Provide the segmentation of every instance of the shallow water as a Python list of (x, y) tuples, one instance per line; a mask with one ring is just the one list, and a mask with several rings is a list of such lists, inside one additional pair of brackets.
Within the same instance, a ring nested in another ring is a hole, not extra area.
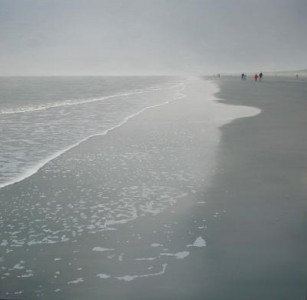
[[(21, 182), (0, 189), (0, 226), (1, 296), (49, 299), (60, 297), (64, 299), (83, 299), (87, 297), (98, 300), (104, 295), (110, 299), (123, 299), (124, 295), (110, 296), (126, 287), (121, 284), (133, 284), (142, 280), (153, 280), (162, 277), (178, 263), (187, 260), (206, 247), (206, 220), (201, 216), (189, 215), (190, 207), (197, 207), (202, 211), (206, 205), (205, 193), (213, 174), (222, 170), (216, 170), (215, 159), (220, 137), (219, 127), (237, 117), (250, 116), (259, 113), (257, 109), (227, 106), (214, 102), (217, 87), (211, 82), (198, 79), (187, 79), (170, 84), (166, 82), (167, 88), (143, 93), (144, 101), (137, 102), (132, 113), (125, 115), (108, 129), (105, 135), (93, 137), (79, 144), (47, 163), (36, 173)], [(142, 113), (149, 112), (150, 108), (157, 111), (142, 119)], [(226, 212), (213, 212), (217, 216)], [(89, 120), (84, 126), (93, 124)], [(123, 130), (115, 130), (121, 125)]]
[(177, 98), (179, 92), (183, 87), (183, 80), (178, 78), (164, 77), (86, 77), (82, 78), (76, 77), (16, 78), (0, 78), (0, 127), (1, 133), (0, 156), (0, 187), (20, 180), (30, 175), (47, 162), (73, 146), (91, 136), (104, 133), (108, 130), (119, 125), (130, 117), (147, 107), (158, 105)]

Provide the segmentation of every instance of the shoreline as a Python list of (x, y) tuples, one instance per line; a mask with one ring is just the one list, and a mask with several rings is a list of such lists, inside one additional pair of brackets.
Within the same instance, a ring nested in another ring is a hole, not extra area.
[[(9, 290), (24, 289), (24, 295), (34, 295), (46, 299), (83, 299), (89, 296), (93, 299), (199, 299), (274, 300), (300, 298), (304, 292), (304, 252), (306, 244), (303, 213), (306, 209), (304, 185), (298, 182), (303, 178), (306, 139), (298, 140), (304, 135), (305, 105), (301, 93), (297, 93), (289, 108), (287, 97), (295, 92), (285, 86), (276, 92), (276, 83), (247, 84), (233, 79), (219, 81), (221, 88), (215, 98), (223, 99), (203, 104), (206, 89), (198, 83), (188, 93), (187, 98), (153, 110), (148, 110), (109, 135), (94, 137), (56, 159), (36, 174), (6, 191), (5, 211), (9, 221), (15, 219), (26, 228), (34, 229), (31, 245), (17, 233), (17, 228), (9, 228), (15, 238), (16, 247), (9, 247), (8, 258), (16, 268), (16, 278), (8, 277), (2, 283)], [(31, 291), (31, 286), (38, 278), (44, 290)], [(30, 279), (17, 279), (25, 274)], [(26, 268), (33, 272), (24, 274)], [(243, 117), (257, 114), (254, 118)]]
[(208, 252), (206, 256), (209, 270), (213, 272), (213, 278), (208, 278), (207, 288), (204, 292), (209, 299), (260, 299), (264, 300), (281, 299), (304, 299), (306, 295), (306, 271), (305, 254), (307, 250), (306, 227), (306, 216), (307, 208), (305, 195), (307, 190), (306, 171), (307, 156), (305, 152), (307, 136), (305, 130), (307, 105), (304, 100), (307, 93), (304, 83), (298, 82), (291, 84), (273, 80), (264, 81), (260, 83), (248, 82), (241, 82), (240, 79), (228, 78), (219, 81), (221, 89), (217, 96), (225, 100), (220, 101), (227, 105), (248, 105), (260, 108), (262, 113), (253, 118), (236, 120), (221, 127), (222, 139), (218, 154), (219, 164), (223, 171), (215, 176), (213, 184), (210, 188), (208, 207), (210, 211), (219, 207), (225, 211), (215, 218), (208, 218)]
[[(110, 134), (91, 138), (50, 162), (32, 176), (16, 184), (1, 190), (1, 210), (4, 214), (0, 220), (2, 239), (0, 248), (4, 273), (2, 277), (0, 290), (9, 292), (8, 297), (21, 290), (24, 297), (54, 299), (55, 295), (67, 299), (85, 299), (84, 289), (90, 290), (92, 299), (99, 299), (103, 296), (114, 300), (114, 293), (127, 292), (134, 299), (138, 290), (156, 288), (162, 280), (171, 284), (169, 276), (178, 264), (182, 269), (198, 251), (207, 248), (204, 232), (206, 226), (202, 216), (189, 216), (194, 206), (202, 210), (206, 204), (204, 196), (215, 170), (216, 151), (220, 139), (218, 125), (224, 124), (239, 116), (254, 114), (257, 110), (244, 107), (228, 107), (213, 101), (214, 97), (208, 87), (213, 87), (213, 83), (207, 83), (199, 79), (193, 79), (185, 93), (187, 98), (144, 112)], [(37, 287), (38, 280), (43, 288)]]

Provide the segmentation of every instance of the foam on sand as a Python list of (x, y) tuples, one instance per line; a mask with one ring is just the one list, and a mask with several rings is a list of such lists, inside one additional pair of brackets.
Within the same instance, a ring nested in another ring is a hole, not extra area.
[(76, 284), (84, 282), (84, 279), (80, 277), (81, 278), (78, 278), (75, 280), (67, 282), (67, 284)]
[(114, 249), (108, 248), (99, 247), (95, 247), (91, 250), (93, 251), (102, 252), (110, 251), (114, 251)]
[(147, 277), (163, 275), (165, 273), (167, 266), (167, 264), (163, 264), (162, 266), (162, 270), (161, 272), (153, 273), (138, 275), (127, 275), (119, 277), (116, 277), (116, 279), (128, 282), (132, 281), (138, 278), (143, 278)]
[(183, 259), (190, 255), (190, 252), (188, 251), (180, 251), (182, 252), (172, 253), (162, 253), (159, 255), (164, 256), (173, 256), (177, 259)]
[(204, 247), (206, 246), (206, 242), (201, 236), (197, 238), (192, 245), (188, 245), (188, 247)]
[(97, 274), (97, 278), (98, 277), (102, 279), (107, 279), (111, 278), (111, 276), (107, 274), (101, 273), (102, 274)]

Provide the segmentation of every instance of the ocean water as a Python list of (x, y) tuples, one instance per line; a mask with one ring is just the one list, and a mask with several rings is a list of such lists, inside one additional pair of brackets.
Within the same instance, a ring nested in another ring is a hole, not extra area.
[(119, 126), (129, 118), (147, 108), (165, 103), (181, 97), (180, 91), (183, 87), (183, 79), (171, 77), (18, 77), (0, 78), (0, 132), (1, 136), (0, 151), (0, 187), (22, 180), (35, 172), (47, 162), (61, 153), (91, 136), (102, 134), (115, 127)]
[[(206, 220), (202, 214), (206, 207), (206, 189), (214, 172), (224, 172), (218, 169), (215, 163), (220, 137), (219, 127), (235, 118), (250, 116), (259, 113), (257, 109), (236, 106), (232, 107), (217, 103), (214, 95), (219, 89), (215, 83), (199, 78), (159, 77), (90, 77), (86, 78), (1, 78), (1, 153), (0, 226), (0, 297), (31, 299), (136, 299), (139, 290), (157, 286), (155, 281), (173, 271), (175, 266), (184, 264), (206, 248)], [(127, 123), (148, 110), (158, 108), (156, 112), (145, 117), (129, 127)], [(212, 217), (218, 219), (225, 211), (212, 211)], [(128, 127), (126, 135), (124, 130), (115, 130), (122, 126)], [(165, 299), (170, 299), (166, 291)]]

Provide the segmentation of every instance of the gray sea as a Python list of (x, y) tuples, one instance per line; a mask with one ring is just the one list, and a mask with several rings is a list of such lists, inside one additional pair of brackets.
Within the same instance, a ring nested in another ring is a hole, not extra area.
[[(145, 299), (141, 294), (137, 296), (141, 288), (144, 296), (149, 288), (155, 290), (146, 299), (157, 299), (155, 293), (160, 293), (161, 284), (171, 287), (161, 292), (163, 299), (177, 299), (177, 287), (172, 287), (172, 275), (178, 267), (189, 271), (181, 274), (190, 277), (196, 276), (198, 267), (190, 263), (204, 254), (206, 247), (206, 220), (202, 214), (206, 209), (206, 190), (213, 175), (225, 171), (217, 169), (215, 162), (220, 138), (219, 127), (236, 118), (259, 114), (258, 109), (218, 104), (214, 95), (218, 90), (217, 84), (202, 78), (156, 77), (66, 77), (18, 78), (0, 78), (0, 97), (1, 101), (0, 120), (1, 135), (0, 170), (0, 298), (29, 299)], [(214, 219), (224, 214), (224, 209), (212, 212)], [(186, 292), (193, 294), (198, 293), (187, 286)]]
[(182, 88), (182, 79), (169, 77), (1, 77), (0, 82), (0, 134), (1, 138), (0, 149), (0, 187), (16, 182), (30, 175), (47, 162), (61, 153), (91, 136), (102, 134), (114, 127), (118, 126), (128, 118), (144, 109), (176, 99), (178, 91)]

